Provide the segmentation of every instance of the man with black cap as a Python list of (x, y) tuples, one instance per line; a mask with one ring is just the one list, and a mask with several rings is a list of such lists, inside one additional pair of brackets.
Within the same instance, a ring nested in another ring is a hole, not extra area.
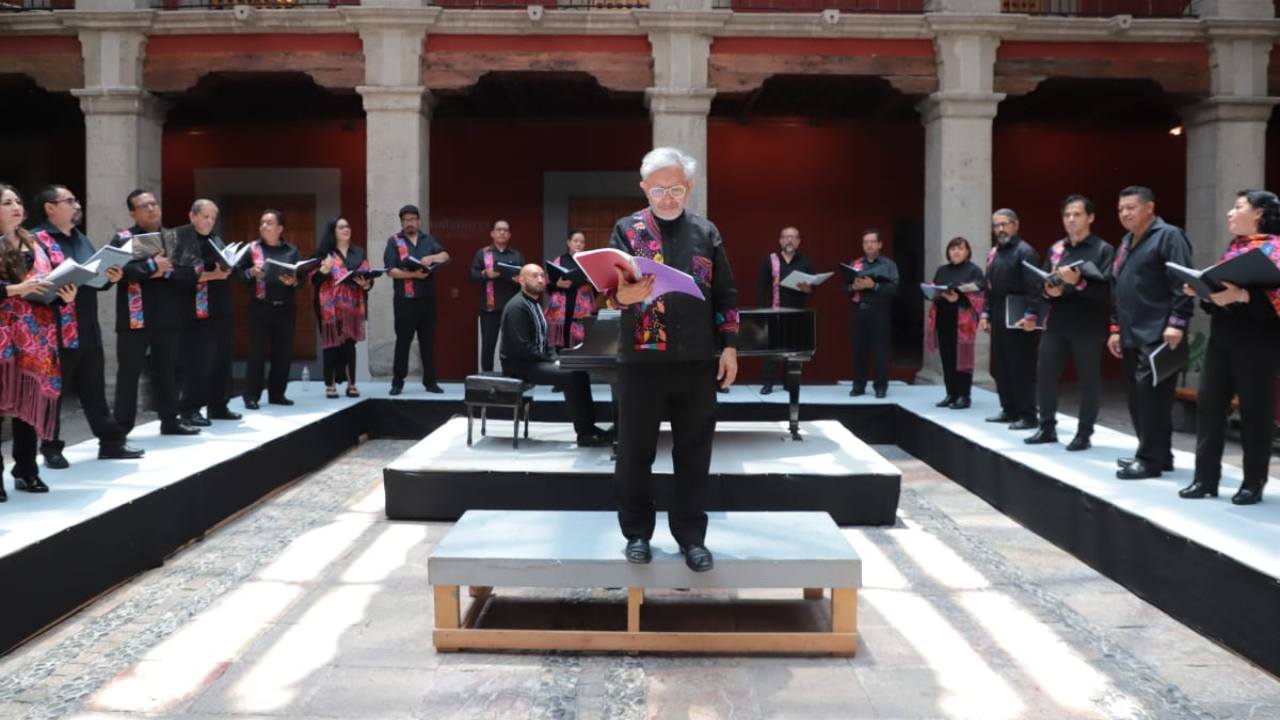
[(383, 261), (394, 286), (393, 310), (396, 339), (390, 395), (401, 395), (408, 370), (409, 350), (416, 332), (418, 340), (423, 384), (427, 392), (442, 393), (443, 389), (437, 384), (434, 363), (434, 334), (437, 312), (435, 294), (434, 269), (449, 261), (449, 255), (435, 238), (421, 231), (420, 209), (410, 203), (398, 210), (402, 230), (388, 239)]

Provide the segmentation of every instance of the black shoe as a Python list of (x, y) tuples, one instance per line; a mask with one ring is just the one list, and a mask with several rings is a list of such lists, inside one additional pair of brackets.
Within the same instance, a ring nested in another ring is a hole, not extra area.
[(243, 404), (246, 409), (251, 410), (258, 410), (260, 406), (259, 400), (246, 397), (243, 400)]
[(726, 394), (730, 392), (730, 389), (727, 387), (721, 387), (717, 386), (717, 392), (721, 394)]
[(1024, 418), (1013, 421), (1008, 427), (1009, 430), (1018, 431), (1038, 428), (1038, 424), (1035, 420)]
[(627, 541), (624, 554), (628, 562), (638, 564), (646, 564), (651, 563), (652, 557), (649, 541), (643, 538), (634, 538)]
[(8, 497), (6, 492), (4, 489), (2, 484), (0, 484), (0, 503), (7, 502)]
[(1233, 496), (1231, 500), (1232, 504), (1237, 505), (1250, 505), (1260, 503), (1263, 498), (1263, 491), (1265, 483), (1254, 486), (1242, 486)]
[(762, 386), (760, 393), (762, 395), (770, 395), (773, 391), (773, 383), (769, 383)]
[(44, 459), (45, 468), (56, 470), (67, 469), (70, 465), (60, 450), (51, 450), (43, 453)]
[(397, 396), (403, 393), (403, 385), (395, 385), (393, 384), (390, 389), (389, 395), (393, 396)]
[(211, 421), (207, 419), (197, 411), (197, 412), (185, 414), (179, 416), (179, 421), (192, 427), (208, 427), (212, 425)]
[(957, 399), (953, 396), (947, 395), (944, 399), (936, 403), (935, 402), (935, 407), (943, 408), (951, 406)]
[[(424, 383), (424, 388), (427, 392), (431, 393), (440, 394), (444, 393), (443, 387), (434, 382), (429, 383)], [(392, 394), (397, 394), (393, 392)]]
[(33, 493), (47, 493), (49, 490), (48, 486), (43, 482), (37, 474), (27, 477), (14, 476), (15, 486), (15, 490)]
[(878, 388), (874, 390), (874, 394), (875, 398), (881, 399), (886, 397), (887, 393), (887, 389), (882, 388)]
[(1091, 436), (1078, 433), (1069, 444), (1064, 448), (1068, 451), (1073, 452), (1083, 451), (1091, 448)]
[(1001, 412), (996, 415), (986, 418), (985, 421), (995, 423), (1008, 423), (1012, 422), (1016, 419), (1015, 416), (1002, 410)]
[(269, 398), (268, 403), (274, 405), (287, 406), (291, 406), (296, 403), (286, 397), (282, 396), (275, 398)]
[(850, 390), (849, 395), (855, 397), (865, 395), (865, 386), (855, 386)]
[(577, 445), (580, 447), (601, 447), (611, 445), (612, 441), (606, 437), (603, 432), (599, 431), (585, 434), (581, 434), (577, 436)]
[(1158, 478), (1162, 474), (1160, 470), (1147, 465), (1140, 460), (1136, 460), (1132, 463), (1116, 471), (1116, 478), (1124, 480), (1132, 480), (1139, 479)]
[(171, 422), (162, 422), (160, 432), (161, 435), (192, 436), (200, 433), (199, 429), (176, 420)]
[(206, 417), (210, 420), (215, 420), (234, 421), (242, 419), (242, 415), (225, 408), (215, 410), (209, 410)]
[(685, 557), (685, 563), (693, 572), (704, 572), (712, 570), (714, 566), (714, 561), (711, 553), (704, 545), (689, 545), (680, 547), (680, 551)]
[(1036, 433), (1024, 439), (1024, 443), (1029, 445), (1038, 444), (1058, 443), (1058, 437), (1054, 428), (1052, 427), (1041, 426)]
[(550, 391), (554, 394), (563, 394), (563, 388), (556, 386), (551, 386)]
[(959, 410), (967, 409), (971, 407), (971, 398), (968, 396), (964, 396), (958, 398), (949, 405), (950, 409)]
[(122, 443), (118, 445), (99, 446), (98, 459), (139, 459), (145, 455), (145, 450), (131, 447), (126, 444)]
[[(1137, 458), (1127, 457), (1117, 459), (1117, 467), (1122, 468), (1128, 467), (1137, 462)], [(1161, 469), (1166, 472), (1172, 472), (1174, 469), (1174, 463), (1172, 459), (1168, 459)]]
[(1212, 484), (1198, 480), (1194, 480), (1190, 485), (1180, 490), (1178, 494), (1182, 499), (1199, 499), (1209, 497), (1218, 497), (1218, 485), (1216, 481)]

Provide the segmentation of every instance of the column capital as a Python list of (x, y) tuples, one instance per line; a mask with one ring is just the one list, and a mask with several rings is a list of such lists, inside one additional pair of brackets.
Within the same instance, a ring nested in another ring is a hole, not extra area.
[(928, 125), (939, 120), (954, 118), (992, 120), (998, 112), (998, 105), (1006, 96), (1001, 93), (966, 92), (938, 92), (930, 95), (919, 102), (916, 106), (922, 117), (923, 124)]
[(638, 9), (631, 12), (639, 28), (651, 31), (686, 32), (709, 35), (724, 27), (733, 15), (731, 10), (678, 10)]
[(645, 99), (651, 113), (695, 115), (705, 115), (709, 114), (712, 101), (716, 93), (716, 89), (708, 88), (678, 88), (652, 87), (645, 90)]
[(1280, 97), (1211, 96), (1195, 104), (1186, 107), (1182, 113), (1184, 124), (1190, 128), (1216, 122), (1255, 122), (1266, 123), (1272, 115), (1273, 108), (1280, 103)]
[(130, 10), (93, 10), (81, 9), (58, 11), (56, 16), (64, 26), (83, 31), (88, 30), (126, 32), (131, 31), (143, 33), (152, 27), (158, 12), (147, 7)]
[(402, 112), (429, 115), (435, 103), (434, 96), (423, 86), (364, 86), (357, 86), (356, 90), (362, 97), (363, 107), (366, 112)]
[(373, 28), (411, 30), (420, 29), (424, 32), (438, 20), (443, 10), (437, 6), (427, 6), (423, 0), (408, 0), (404, 5), (383, 0), (378, 4), (372, 4), (367, 0), (362, 5), (340, 6), (338, 10), (350, 25), (356, 29)]
[(71, 89), (71, 93), (78, 99), (83, 115), (131, 115), (142, 116), (161, 123), (167, 110), (167, 103), (153, 94), (137, 88), (105, 88), (95, 87)]

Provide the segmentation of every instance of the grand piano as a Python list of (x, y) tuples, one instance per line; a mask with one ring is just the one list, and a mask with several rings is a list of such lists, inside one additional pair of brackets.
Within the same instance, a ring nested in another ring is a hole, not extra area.
[[(740, 319), (738, 358), (754, 357), (771, 358), (785, 364), (784, 386), (789, 394), (789, 429), (793, 440), (800, 441), (799, 426), (799, 393), (803, 363), (811, 359), (816, 349), (816, 317), (813, 309), (748, 309), (739, 311)], [(620, 317), (620, 311), (602, 310), (596, 317), (584, 319), (585, 331), (584, 343), (559, 352), (559, 366), (564, 370), (587, 370), (594, 379), (612, 384), (616, 382)]]

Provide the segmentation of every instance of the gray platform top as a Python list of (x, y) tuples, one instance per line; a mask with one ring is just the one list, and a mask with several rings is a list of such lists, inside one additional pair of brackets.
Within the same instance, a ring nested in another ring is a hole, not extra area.
[(861, 559), (828, 514), (820, 512), (711, 512), (706, 544), (715, 556), (715, 570), (695, 574), (687, 568), (667, 528), (666, 513), (659, 513), (652, 545), (655, 559), (648, 565), (629, 564), (622, 555), (625, 544), (615, 513), (576, 511), (511, 511), (475, 510), (466, 512), (435, 549), (427, 562), (431, 584), (524, 587), (760, 588), (857, 587), (861, 586)]

